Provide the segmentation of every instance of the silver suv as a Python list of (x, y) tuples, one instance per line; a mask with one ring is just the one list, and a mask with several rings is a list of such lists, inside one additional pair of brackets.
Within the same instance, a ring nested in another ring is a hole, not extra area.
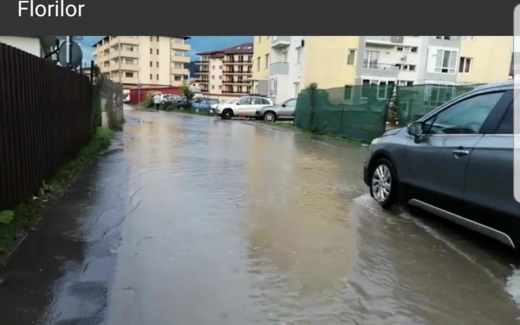
[(364, 181), (369, 188), (371, 196), (385, 209), (400, 201), (412, 207), (419, 208), (493, 238), (513, 248), (520, 246), (520, 204), (514, 198), (513, 175), (514, 171), (513, 152), (514, 148), (513, 97), (520, 101), (520, 96), (514, 90), (513, 81), (482, 86), (443, 105), (405, 128), (390, 130), (381, 137), (372, 141), (370, 154), (364, 166)]
[(246, 96), (240, 98), (234, 102), (229, 101), (223, 104), (219, 105), (215, 110), (215, 114), (223, 119), (230, 119), (234, 117), (256, 117), (256, 112), (263, 107), (275, 105), (269, 98), (257, 96)]

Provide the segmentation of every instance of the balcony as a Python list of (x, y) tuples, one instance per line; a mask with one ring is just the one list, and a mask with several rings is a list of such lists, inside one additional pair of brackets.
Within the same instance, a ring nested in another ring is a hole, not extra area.
[(252, 60), (247, 60), (243, 61), (237, 60), (232, 60), (226, 59), (228, 60), (223, 60), (223, 64), (226, 65), (251, 65), (253, 64)]
[(378, 77), (382, 77), (397, 78), (399, 71), (398, 67), (393, 64), (384, 64), (376, 62), (363, 61), (362, 74), (363, 76)]
[(194, 61), (195, 64), (200, 65), (209, 64), (209, 60), (197, 60), (199, 61)]
[(221, 83), (227, 85), (232, 85), (245, 86), (250, 85), (251, 82), (250, 81), (236, 80), (225, 80)]
[(197, 74), (209, 74), (209, 70), (200, 70), (195, 73)]
[(111, 46), (120, 44), (135, 45), (139, 45), (139, 40), (137, 37), (127, 36), (120, 36), (111, 40), (110, 43)]
[(245, 70), (239, 71), (241, 70), (236, 71), (232, 70), (223, 70), (223, 74), (230, 74), (243, 75), (252, 74), (252, 70)]
[(172, 42), (171, 45), (171, 49), (174, 50), (185, 51), (189, 51), (191, 48), (190, 44), (186, 43), (178, 43)]
[(271, 36), (271, 47), (274, 48), (280, 49), (281, 48), (287, 47), (290, 45), (291, 37), (289, 36)]
[(222, 94), (231, 94), (242, 95), (246, 95), (250, 94), (250, 91), (234, 91), (224, 90), (223, 89)]
[[(139, 58), (139, 53), (137, 51), (133, 51), (122, 50), (120, 51), (120, 55), (121, 57), (134, 58)], [(119, 53), (116, 52), (117, 53), (119, 57)]]
[(400, 44), (403, 44), (404, 38), (403, 36), (366, 36), (365, 38), (365, 42), (366, 44), (370, 44), (378, 46), (393, 47)]
[(188, 56), (180, 56), (172, 54), (171, 59), (172, 62), (187, 63), (191, 62), (190, 61), (190, 57)]
[(173, 68), (172, 66), (171, 70), (171, 74), (178, 75), (188, 75), (189, 73), (188, 69), (180, 68)]
[(209, 83), (209, 79), (196, 79), (195, 81), (199, 83), (205, 83), (203, 84)]
[(285, 62), (278, 62), (271, 64), (269, 67), (269, 74), (272, 75), (288, 75), (289, 67), (289, 63)]

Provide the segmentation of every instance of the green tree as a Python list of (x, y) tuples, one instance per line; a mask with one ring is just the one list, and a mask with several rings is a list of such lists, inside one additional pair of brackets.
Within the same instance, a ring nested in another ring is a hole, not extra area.
[(195, 95), (195, 94), (190, 88), (188, 83), (184, 81), (181, 88), (183, 96), (189, 101), (193, 99)]

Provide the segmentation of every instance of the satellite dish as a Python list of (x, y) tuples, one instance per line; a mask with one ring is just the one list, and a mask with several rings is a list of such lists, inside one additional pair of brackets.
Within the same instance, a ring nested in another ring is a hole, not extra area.
[[(83, 53), (81, 47), (74, 41), (71, 42), (70, 65), (71, 67), (76, 68), (80, 66), (82, 62), (83, 58)], [(58, 60), (63, 67), (67, 67), (67, 42), (63, 42), (61, 46), (59, 48), (58, 56)]]

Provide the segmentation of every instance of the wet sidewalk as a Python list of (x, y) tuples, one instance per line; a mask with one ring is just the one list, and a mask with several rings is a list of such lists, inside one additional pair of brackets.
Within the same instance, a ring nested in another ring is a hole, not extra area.
[(127, 111), (125, 128), (108, 151), (81, 175), (64, 198), (44, 209), (39, 229), (29, 236), (5, 268), (0, 269), (0, 324), (120, 324), (187, 325), (212, 324), (439, 324), (443, 325), (516, 324), (520, 313), (511, 294), (516, 288), (512, 264), (517, 262), (499, 246), (449, 225), (401, 211), (390, 213), (382, 211), (367, 194), (361, 176), (363, 162), (367, 151), (355, 145), (335, 143), (260, 124), (181, 114)]

